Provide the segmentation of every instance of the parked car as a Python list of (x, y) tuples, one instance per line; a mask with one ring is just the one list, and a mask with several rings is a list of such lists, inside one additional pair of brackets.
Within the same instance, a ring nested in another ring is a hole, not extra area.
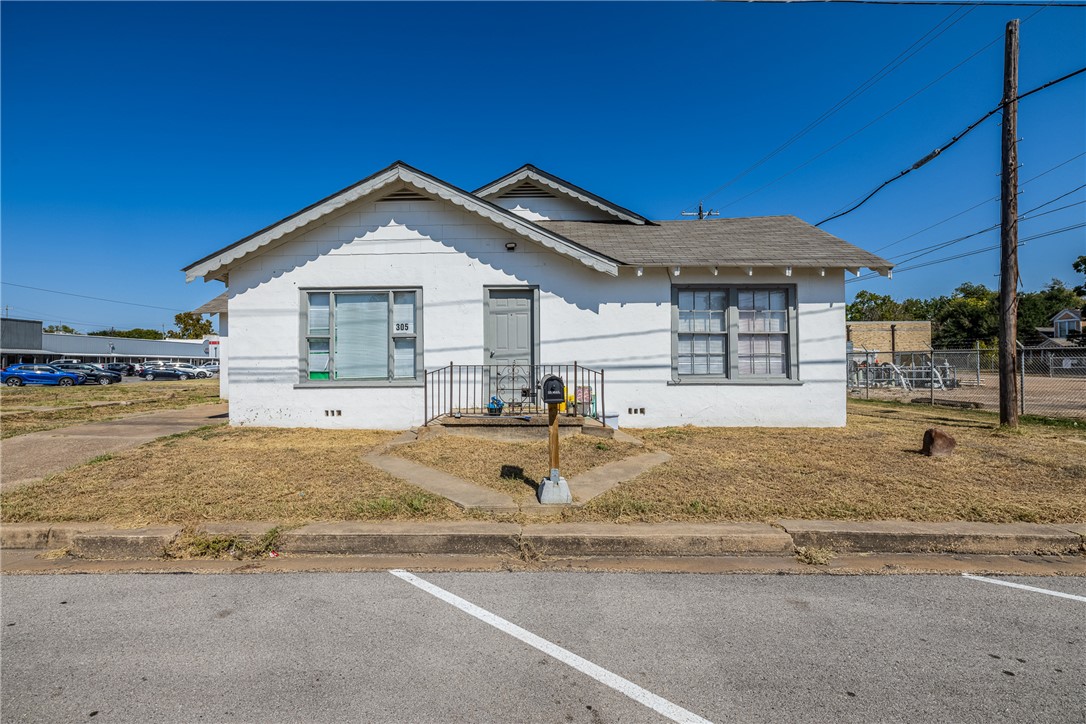
[(142, 376), (144, 371), (148, 369), (160, 369), (166, 366), (167, 363), (160, 361), (146, 361), (141, 363), (136, 363), (134, 374), (137, 376)]
[(60, 359), (53, 360), (47, 363), (48, 365), (67, 364), (77, 364), (82, 362), (82, 360), (77, 358), (62, 358)]
[(75, 364), (63, 363), (55, 365), (58, 369), (75, 373), (82, 374), (86, 377), (86, 382), (92, 384), (106, 385), (119, 383), (123, 380), (121, 375), (91, 364)]
[(216, 374), (220, 371), (220, 367), (219, 363), (215, 362), (209, 362), (202, 365), (201, 368), (207, 371), (212, 374)]
[(115, 372), (124, 376), (132, 376), (135, 372), (135, 366), (127, 363), (109, 363), (102, 366), (107, 370)]
[(0, 372), (0, 381), (10, 386), (14, 387), (33, 384), (69, 386), (83, 383), (86, 379), (84, 375), (74, 372), (65, 371), (47, 364), (14, 364)]
[(149, 381), (173, 379), (180, 380), (186, 380), (194, 376), (187, 371), (171, 367), (156, 367), (152, 366), (144, 369), (140, 376)]
[(199, 378), (205, 378), (210, 377), (213, 373), (202, 367), (197, 367), (194, 365), (186, 363), (171, 363), (168, 367), (185, 371), (192, 377)]

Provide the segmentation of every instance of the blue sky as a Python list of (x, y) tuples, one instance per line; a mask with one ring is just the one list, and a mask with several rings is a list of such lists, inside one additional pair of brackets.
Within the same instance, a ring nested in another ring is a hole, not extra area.
[[(194, 308), (221, 291), (221, 284), (185, 283), (180, 268), (399, 159), (470, 190), (528, 161), (654, 219), (671, 219), (703, 198), (726, 217), (789, 213), (816, 223), (916, 161), (997, 104), (1002, 93), (1003, 31), (1007, 19), (1022, 18), (1020, 87), (1024, 91), (1086, 64), (1086, 8), (722, 4), (62, 3), (1, 3), (2, 300), (10, 315), (87, 329), (171, 326), (173, 313)], [(858, 211), (823, 228), (864, 248), (893, 257), (998, 224), (999, 165), (998, 115), (933, 162), (892, 185)], [(1020, 102), (1019, 126), (1023, 212), (1086, 183), (1086, 73)], [(850, 296), (863, 287), (902, 298), (946, 294), (965, 281), (997, 286), (998, 251), (846, 286)], [(1071, 261), (1086, 250), (1086, 229), (1031, 241), (1020, 249), (1023, 286), (1034, 291), (1054, 276), (1072, 281)], [(915, 54), (800, 139), (715, 195), (708, 195), (784, 143), (907, 51)], [(1023, 237), (1084, 222), (1086, 205), (1078, 204), (1021, 224)], [(932, 260), (998, 243), (998, 232), (990, 232), (916, 260)], [(23, 288), (34, 287), (145, 305), (131, 306)], [(1051, 210), (1086, 200), (1082, 189), (1042, 209)], [(920, 234), (899, 240), (978, 204), (976, 208)], [(888, 111), (867, 129), (826, 151)]]

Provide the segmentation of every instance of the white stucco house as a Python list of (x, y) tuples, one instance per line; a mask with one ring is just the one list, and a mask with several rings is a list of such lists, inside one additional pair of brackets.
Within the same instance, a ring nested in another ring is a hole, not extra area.
[(888, 274), (892, 264), (791, 216), (655, 222), (529, 164), (470, 192), (398, 162), (184, 268), (188, 279), (220, 280), (228, 285), (224, 298), (204, 309), (220, 314), (222, 385), (233, 425), (403, 429), (449, 414), (485, 414), (492, 394), (505, 402), (505, 415), (538, 410), (538, 382), (552, 371), (565, 378), (569, 410), (598, 418), (618, 416), (621, 426), (648, 427), (688, 424), (716, 426), (839, 426), (845, 424), (845, 272), (865, 267)]

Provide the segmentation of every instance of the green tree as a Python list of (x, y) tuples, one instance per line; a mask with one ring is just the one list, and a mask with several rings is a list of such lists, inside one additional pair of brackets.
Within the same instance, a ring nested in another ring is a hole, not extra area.
[(192, 312), (175, 314), (174, 321), (177, 331), (171, 330), (168, 334), (169, 338), (184, 339), (200, 339), (213, 333), (213, 325), (211, 321), (203, 319), (202, 315)]
[(855, 296), (853, 302), (846, 306), (847, 321), (898, 321), (929, 320), (935, 307), (934, 300), (909, 298), (899, 303), (888, 295), (879, 295), (862, 289)]
[(79, 333), (73, 328), (65, 324), (58, 324), (56, 325), (50, 325), (43, 327), (43, 332), (50, 333), (77, 334)]
[(846, 306), (847, 321), (887, 321), (900, 319), (901, 305), (894, 300), (888, 295), (881, 295), (865, 290), (860, 290), (855, 296), (853, 302)]
[(1072, 264), (1074, 271), (1083, 276), (1082, 283), (1077, 285), (1073, 288), (1074, 293), (1082, 297), (1086, 297), (1086, 255), (1078, 257)]
[(986, 345), (994, 344), (998, 337), (999, 325), (998, 294), (981, 284), (962, 283), (951, 296), (938, 304), (933, 317), (933, 347), (971, 347), (977, 340)]
[(135, 328), (127, 330), (106, 329), (89, 332), (88, 335), (93, 336), (103, 336), (131, 338), (159, 340), (164, 339), (163, 333), (158, 330), (142, 328)]

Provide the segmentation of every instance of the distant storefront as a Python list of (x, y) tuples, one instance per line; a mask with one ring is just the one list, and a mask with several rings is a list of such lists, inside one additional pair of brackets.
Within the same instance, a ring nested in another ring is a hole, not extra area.
[(124, 362), (130, 363), (157, 360), (200, 364), (218, 359), (219, 339), (213, 335), (198, 340), (154, 340), (114, 337), (48, 333), (42, 332), (42, 321), (1, 318), (0, 323), (0, 353), (2, 366), (18, 363), (40, 363), (62, 358), (74, 358), (91, 363)]

